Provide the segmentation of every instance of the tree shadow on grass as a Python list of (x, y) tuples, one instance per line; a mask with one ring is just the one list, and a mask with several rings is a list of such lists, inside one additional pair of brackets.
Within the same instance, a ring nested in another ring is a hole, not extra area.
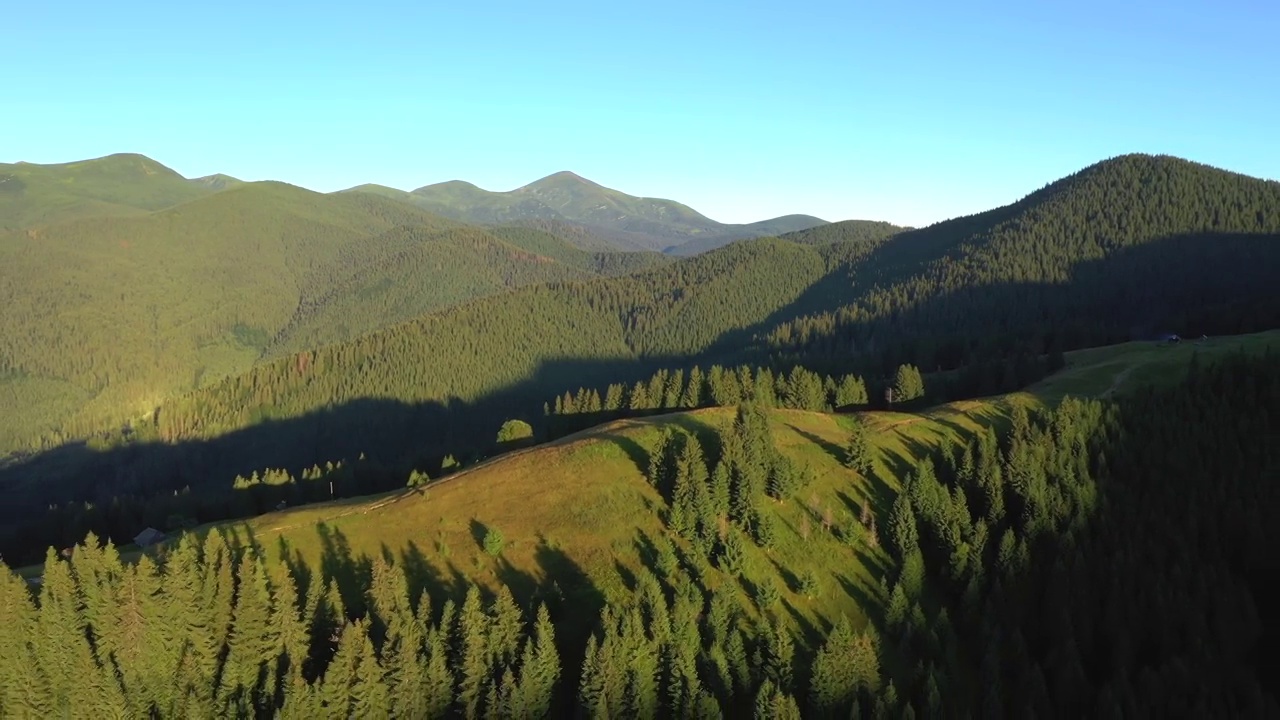
[(322, 522), (318, 522), (315, 527), (321, 542), (321, 571), (324, 577), (336, 582), (344, 604), (350, 616), (359, 617), (367, 612), (366, 590), (370, 587), (372, 579), (372, 563), (369, 557), (363, 554), (358, 557), (353, 556), (348, 540), (341, 531)]
[(628, 457), (642, 475), (647, 474), (650, 460), (648, 452), (633, 439), (623, 434), (610, 432), (603, 434), (601, 438), (619, 447)]
[(852, 597), (872, 624), (878, 628), (883, 628), (884, 602), (876, 596), (872, 589), (865, 587), (859, 583), (856, 578), (839, 574), (834, 575), (842, 589), (848, 596)]
[(784, 597), (780, 602), (792, 618), (798, 628), (803, 645), (808, 648), (815, 650), (820, 647), (825, 637), (823, 631), (818, 627), (793, 604)]
[(815, 434), (800, 428), (794, 425), (786, 424), (789, 428), (802, 437), (812, 442), (833, 458), (838, 463), (843, 464), (845, 455), (844, 448), (828, 441)]

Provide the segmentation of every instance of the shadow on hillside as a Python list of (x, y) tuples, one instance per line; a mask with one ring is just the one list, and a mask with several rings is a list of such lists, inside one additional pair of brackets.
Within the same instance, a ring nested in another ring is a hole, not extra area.
[(628, 457), (642, 475), (647, 475), (650, 463), (649, 452), (631, 438), (623, 434), (610, 432), (602, 434), (601, 438), (619, 447)]
[[(531, 572), (517, 568), (503, 557), (497, 559), (496, 580), (508, 588), (519, 604), (532, 616), (539, 605), (545, 605), (559, 627), (561, 620), (596, 618), (605, 605), (605, 597), (577, 563), (561, 550), (540, 539), (534, 554), (535, 570)], [(373, 559), (365, 553), (355, 553), (342, 530), (319, 522), (315, 527), (320, 543), (319, 568), (310, 567), (299, 549), (291, 547), (282, 536), (278, 541), (278, 552), (301, 593), (306, 591), (317, 572), (325, 587), (332, 581), (336, 585), (349, 617), (365, 615), (373, 574)], [(429, 557), (413, 540), (398, 551), (382, 542), (378, 553), (388, 565), (399, 567), (403, 572), (410, 602), (416, 605), (425, 594), (437, 612), (446, 601), (463, 602), (472, 581), (447, 557)], [(236, 551), (252, 546), (252, 540), (228, 536), (228, 544)], [(494, 598), (493, 588), (482, 587), (482, 594), (487, 601)]]
[(815, 434), (802, 429), (794, 425), (787, 423), (788, 427), (802, 437), (808, 440), (818, 446), (838, 463), (843, 465), (845, 454), (844, 449), (837, 445), (826, 440)]
[[(437, 474), (446, 453), (466, 464), (494, 454), (496, 430), (505, 418), (524, 417), (545, 437), (544, 405), (566, 391), (642, 380), (658, 367), (690, 367), (693, 358), (654, 355), (640, 360), (544, 359), (530, 377), (474, 400), (410, 403), (378, 398), (348, 398), (296, 417), (264, 420), (214, 438), (173, 442), (143, 441), (118, 432), (108, 450), (77, 442), (6, 462), (0, 469), (0, 489), (7, 498), (0, 510), (0, 553), (12, 564), (39, 561), (46, 546), (67, 547), (90, 531), (124, 545), (147, 526), (167, 531), (195, 524), (256, 515), (279, 507), (403, 488), (411, 468)], [(951, 369), (960, 357), (983, 357), (993, 348), (1044, 352), (1050, 325), (1061, 349), (1129, 340), (1155, 329), (1177, 331), (1186, 336), (1248, 332), (1280, 325), (1280, 298), (1274, 291), (1274, 278), (1280, 275), (1276, 235), (1183, 235), (1110, 251), (1106, 258), (1076, 262), (1064, 283), (992, 283), (928, 295), (889, 317), (840, 320), (841, 336), (805, 362), (822, 372), (860, 371), (875, 383), (900, 361), (914, 361), (927, 371)], [(832, 303), (858, 302), (874, 287), (920, 272), (925, 262), (946, 256), (965, 233), (990, 226), (1004, 216), (1002, 210), (906, 233), (872, 249), (846, 292), (822, 281), (810, 291), (823, 297), (802, 296), (745, 328), (723, 332), (696, 359), (702, 366), (763, 358), (752, 338), (778, 322)], [(231, 491), (232, 479), (274, 466), (294, 474), (325, 461), (345, 461), (343, 467), (316, 480)], [(271, 413), (271, 407), (210, 408), (209, 416), (244, 417)], [(904, 475), (910, 464), (905, 458), (886, 458), (893, 475)], [(635, 461), (641, 457), (633, 448), (623, 448)]]

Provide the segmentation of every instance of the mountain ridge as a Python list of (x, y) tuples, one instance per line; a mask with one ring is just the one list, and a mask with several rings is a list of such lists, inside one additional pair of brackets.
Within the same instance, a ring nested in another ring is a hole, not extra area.
[(561, 170), (507, 191), (490, 191), (464, 180), (455, 179), (427, 185), (408, 191), (374, 185), (361, 185), (338, 192), (370, 192), (410, 202), (434, 213), (469, 223), (490, 225), (535, 221), (570, 223), (610, 240), (622, 250), (654, 250), (680, 255), (703, 252), (737, 240), (774, 235), (826, 224), (825, 220), (807, 215), (793, 214), (746, 224), (720, 223), (677, 201), (662, 198), (634, 196), (605, 186), (568, 170)]

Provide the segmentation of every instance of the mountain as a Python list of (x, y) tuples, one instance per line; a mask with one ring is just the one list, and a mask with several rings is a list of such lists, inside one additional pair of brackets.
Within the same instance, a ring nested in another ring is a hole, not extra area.
[[(221, 437), (254, 436), (254, 427), (278, 428), (271, 442), (230, 454), (243, 470), (367, 454), (393, 465), (417, 458), (482, 451), (501, 421), (517, 416), (543, 427), (559, 396), (585, 388), (628, 387), (664, 368), (754, 363), (784, 370), (796, 363), (832, 375), (854, 372), (864, 376), (875, 398), (897, 366), (908, 363), (945, 380), (946, 392), (962, 397), (1014, 389), (1041, 376), (1044, 355), (1174, 331), (1193, 338), (1280, 327), (1280, 302), (1273, 281), (1280, 273), (1280, 185), (1169, 157), (1132, 155), (1101, 162), (1006, 207), (884, 237), (849, 226), (854, 239), (838, 243), (767, 238), (742, 242), (624, 276), (539, 284), (464, 302), (334, 345), (287, 346), (290, 353), (156, 405), (158, 413), (129, 424), (127, 437), (156, 439), (176, 448), (154, 467), (175, 467), (192, 487), (224, 482), (229, 468), (191, 460), (180, 447)], [(45, 479), (37, 504), (55, 500), (58, 488), (83, 487), (75, 478), (101, 478), (107, 471), (55, 453), (16, 465), (12, 476)], [(95, 480), (96, 493), (133, 492), (156, 471), (131, 465), (114, 484)], [(110, 446), (123, 441), (119, 430), (82, 424), (61, 431)], [(80, 363), (73, 352), (35, 354), (47, 363)], [(316, 327), (340, 321), (341, 312)], [(347, 199), (376, 198), (354, 192)]]
[[(131, 416), (63, 423), (57, 445), (0, 463), (0, 551), (19, 571), (0, 570), (0, 707), (5, 715), (40, 716), (59, 706), (107, 716), (198, 717), (1058, 717), (1277, 717), (1280, 671), (1264, 652), (1280, 623), (1272, 577), (1280, 562), (1280, 372), (1275, 343), (1280, 326), (1280, 185), (1165, 156), (1127, 155), (1093, 165), (1000, 208), (911, 231), (857, 222), (738, 242), (680, 260), (649, 253), (608, 258), (527, 223), (473, 228), (370, 193), (321, 196), (277, 183), (244, 184), (147, 215), (29, 227), (0, 236), (4, 302), (0, 399), (14, 428), (34, 424), (30, 368), (42, 363), (105, 395), (149, 365), (223, 335), (257, 349), (261, 362)], [(430, 304), (488, 283), (493, 292), (441, 308)], [(346, 340), (325, 338), (377, 321), (394, 323)], [(289, 318), (272, 336), (263, 321)]]
[(86, 217), (105, 216), (114, 217), (140, 215), (208, 195), (236, 181), (225, 176), (188, 180), (169, 168), (145, 156), (134, 154), (116, 154), (97, 159), (61, 164), (43, 165), (20, 162), (15, 164), (0, 164), (0, 231), (43, 225)]
[[(774, 235), (824, 224), (824, 220), (802, 215), (792, 215), (745, 225), (728, 225), (715, 222), (684, 205), (670, 200), (635, 197), (600, 185), (564, 170), (509, 192), (490, 192), (463, 181), (449, 181), (419, 188), (409, 193), (375, 185), (358, 186), (345, 192), (367, 192), (410, 202), (433, 213), (470, 223), (497, 224), (535, 221), (564, 223), (579, 226), (588, 232), (608, 239), (615, 247), (628, 250), (658, 250), (688, 255), (712, 249), (739, 239)], [(695, 251), (680, 251), (681, 247), (696, 241)]]
[[(8, 410), (0, 420), (0, 453), (53, 441), (84, 428), (145, 416), (168, 397), (247, 370), (257, 362), (324, 345), (353, 340), (361, 334), (461, 302), (531, 284), (625, 274), (664, 261), (657, 253), (587, 253), (550, 234), (501, 229), (502, 237), (366, 193), (326, 195), (279, 183), (240, 183), (228, 178), (201, 179), (196, 185), (225, 188), (213, 195), (157, 165), (116, 158), (109, 166), (117, 194), (139, 205), (127, 212), (0, 232), (0, 302), (7, 308), (0, 322), (0, 394)], [(164, 204), (193, 191), (205, 196), (147, 215), (140, 203)], [(103, 177), (105, 166), (78, 169), (76, 188)], [(135, 172), (135, 186), (121, 179), (120, 167)], [(179, 194), (147, 193), (156, 187)], [(167, 181), (153, 188), (155, 176)]]
[(188, 182), (214, 190), (221, 190), (243, 184), (243, 181), (221, 173), (188, 180)]

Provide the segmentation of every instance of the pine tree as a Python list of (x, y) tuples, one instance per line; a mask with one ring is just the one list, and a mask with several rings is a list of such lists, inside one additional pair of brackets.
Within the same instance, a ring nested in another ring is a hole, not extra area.
[(628, 396), (628, 408), (634, 412), (638, 412), (651, 408), (647, 387), (644, 383), (637, 381), (632, 387), (631, 391)]
[(801, 716), (798, 706), (793, 698), (780, 688), (786, 686), (780, 686), (769, 680), (764, 680), (757, 694), (753, 714), (754, 720), (800, 720)]
[(867, 633), (855, 634), (846, 618), (841, 618), (814, 659), (811, 676), (810, 703), (816, 715), (827, 717), (847, 715), (861, 690), (875, 691), (880, 684), (879, 665), (874, 641)]
[(87, 629), (80, 592), (70, 572), (68, 563), (61, 561), (51, 547), (46, 554), (35, 633), (30, 638), (37, 666), (47, 688), (47, 704), (57, 708), (103, 708), (114, 705), (123, 711), (123, 699), (110, 674), (97, 664), (87, 638)]
[(704, 392), (704, 377), (700, 368), (695, 365), (689, 372), (688, 382), (682, 395), (680, 401), (680, 407), (688, 409), (698, 408), (702, 405)]
[(352, 717), (353, 701), (352, 690), (357, 681), (363, 644), (368, 640), (363, 621), (357, 621), (352, 623), (348, 623), (342, 628), (336, 651), (326, 669), (318, 691), (319, 701), (326, 717)]
[(910, 363), (898, 366), (893, 386), (893, 396), (895, 402), (907, 402), (921, 397), (926, 393), (919, 369)]
[(893, 548), (899, 558), (904, 558), (919, 547), (919, 533), (916, 523), (916, 519), (911, 502), (904, 491), (897, 497), (890, 511), (889, 524), (890, 537), (893, 543)]
[(666, 409), (675, 409), (680, 407), (681, 400), (685, 392), (684, 370), (677, 369), (669, 373), (664, 395), (662, 407)]
[(490, 665), (494, 667), (507, 666), (514, 662), (517, 656), (524, 632), (524, 623), (522, 614), (509, 589), (504, 585), (498, 585), (496, 600), (491, 604), (489, 612), (490, 617), (487, 646)]
[(532, 637), (531, 649), (521, 667), (520, 681), (522, 702), (520, 716), (534, 719), (547, 717), (550, 712), (557, 683), (560, 677), (560, 661), (555, 645), (554, 627), (545, 605), (540, 605), (537, 612), (537, 617)]
[(431, 718), (441, 718), (446, 716), (452, 703), (455, 683), (449, 664), (449, 652), (446, 633), (452, 618), (452, 613), (447, 611), (442, 617), (441, 628), (431, 630), (426, 642), (426, 657), (423, 663), (422, 675), (424, 679), (423, 695), (427, 698), (422, 717)]
[(845, 466), (851, 468), (864, 476), (872, 470), (872, 460), (871, 451), (867, 428), (859, 418), (852, 418), (850, 434), (846, 445), (844, 461)]
[(48, 679), (39, 663), (33, 643), (37, 640), (38, 624), (37, 610), (25, 581), (6, 567), (0, 567), (0, 627), (5, 628), (0, 634), (0, 713), (15, 717), (52, 717), (56, 708)]
[(353, 717), (381, 719), (390, 717), (391, 699), (382, 667), (367, 632), (367, 622), (357, 622), (359, 629), (354, 639), (358, 643), (354, 676), (350, 689), (351, 712)]
[(867, 405), (869, 400), (866, 386), (862, 378), (854, 375), (843, 375), (838, 384), (835, 395), (834, 404), (839, 409), (854, 407), (861, 407)]
[(456, 694), (456, 702), (463, 715), (469, 718), (478, 717), (482, 701), (488, 689), (487, 684), (490, 669), (488, 645), (489, 619), (483, 608), (479, 588), (473, 584), (469, 586), (465, 600), (457, 616), (453, 644), (455, 655), (454, 666), (459, 679)]
[(594, 635), (588, 639), (579, 686), (578, 701), (584, 717), (596, 720), (603, 720), (610, 717), (608, 695), (609, 689), (605, 657), (601, 647)]
[(275, 665), (280, 649), (280, 629), (273, 624), (273, 594), (264, 564), (256, 552), (248, 550), (243, 555), (238, 567), (239, 584), (232, 622), (232, 627), (219, 695), (225, 701), (231, 701), (247, 708), (264, 706), (267, 690), (266, 685), (269, 669)]
[(607, 389), (603, 404), (603, 409), (608, 412), (615, 412), (621, 409), (623, 405), (624, 389), (622, 385), (617, 383), (611, 383)]
[(646, 388), (646, 394), (649, 409), (656, 409), (664, 407), (664, 402), (669, 372), (664, 368), (658, 370), (651, 376)]
[(764, 636), (763, 657), (763, 675), (778, 688), (789, 688), (793, 686), (795, 655), (794, 641), (789, 633), (779, 625), (771, 624)]
[(745, 550), (739, 533), (731, 527), (721, 541), (717, 561), (720, 569), (731, 576), (738, 576), (742, 571), (742, 566), (745, 559)]
[(766, 367), (756, 369), (754, 385), (754, 392), (750, 400), (764, 408), (772, 408), (778, 406), (777, 387), (776, 380), (772, 371)]

